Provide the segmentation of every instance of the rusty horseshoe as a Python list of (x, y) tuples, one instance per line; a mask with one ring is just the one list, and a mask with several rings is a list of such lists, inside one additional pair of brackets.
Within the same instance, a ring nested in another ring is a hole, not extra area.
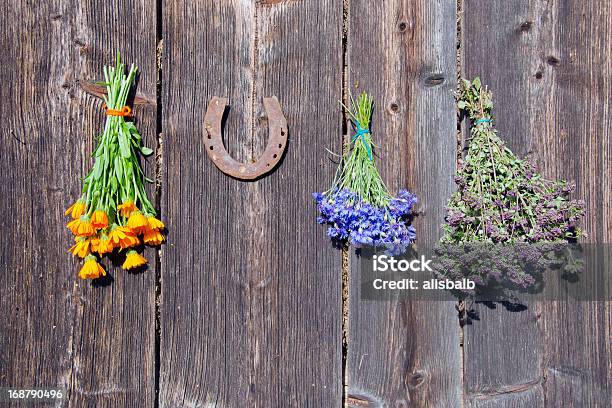
[(228, 175), (241, 180), (254, 180), (271, 171), (281, 159), (287, 143), (287, 122), (276, 97), (262, 99), (268, 116), (269, 138), (268, 143), (262, 156), (254, 163), (244, 164), (235, 160), (229, 155), (224, 146), (221, 135), (222, 119), (227, 103), (227, 99), (214, 96), (210, 102), (204, 120), (204, 143), (209, 157), (219, 170)]

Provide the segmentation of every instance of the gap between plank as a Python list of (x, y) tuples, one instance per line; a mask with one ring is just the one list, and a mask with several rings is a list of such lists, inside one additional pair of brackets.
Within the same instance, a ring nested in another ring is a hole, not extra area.
[(258, 100), (257, 95), (257, 85), (259, 56), (259, 11), (258, 7), (260, 2), (256, 1), (253, 6), (253, 22), (252, 31), (253, 35), (252, 48), (253, 51), (252, 56), (252, 75), (251, 82), (252, 86), (251, 95), (251, 124), (250, 147), (250, 156), (249, 161), (254, 162), (258, 159), (255, 156), (255, 139), (257, 114), (256, 114), (258, 106), (257, 105)]
[[(342, 353), (342, 403), (343, 407), (348, 407), (348, 371), (347, 366), (348, 358), (349, 334), (349, 246), (345, 245), (342, 249)], [(349, 76), (348, 63), (349, 18), (350, 6), (350, 0), (343, 0), (342, 8), (342, 84), (341, 95), (344, 106), (349, 106), (349, 93), (350, 91), (348, 81)], [(346, 113), (342, 108), (342, 156), (346, 155), (350, 146), (346, 143), (348, 140), (348, 130)]]
[[(163, 17), (162, 12), (163, 0), (157, 0), (156, 3), (156, 109), (156, 136), (155, 185), (155, 207), (159, 214), (161, 220), (162, 166), (163, 157), (162, 152), (163, 147), (162, 140), (163, 135), (162, 120), (162, 65), (163, 43)], [(155, 251), (155, 327), (154, 354), (154, 407), (157, 408), (160, 406), (159, 394), (160, 390), (160, 348), (161, 334), (160, 311), (161, 289), (161, 247)]]
[[(461, 396), (460, 400), (462, 408), (465, 407), (466, 396), (465, 383), (465, 333), (463, 321), (467, 317), (466, 302), (459, 300), (457, 304), (459, 331), (459, 346), (461, 370), (460, 369)], [(460, 83), (463, 73), (463, 57), (462, 53), (463, 49), (463, 11), (464, 7), (463, 0), (456, 0), (456, 78), (457, 94), (459, 91)], [(459, 110), (455, 107), (456, 113), (456, 120), (457, 138), (456, 145), (457, 149), (456, 160), (456, 167), (458, 167), (463, 151), (463, 143), (462, 120)]]

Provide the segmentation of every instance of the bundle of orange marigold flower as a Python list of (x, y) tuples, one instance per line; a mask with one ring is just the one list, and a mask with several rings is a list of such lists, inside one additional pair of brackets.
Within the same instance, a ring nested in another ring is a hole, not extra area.
[(107, 275), (99, 260), (115, 252), (126, 256), (122, 268), (128, 270), (144, 266), (148, 261), (139, 253), (144, 245), (159, 246), (164, 240), (164, 224), (156, 217), (156, 211), (147, 196), (144, 185), (146, 179), (138, 161), (139, 155), (149, 156), (153, 151), (142, 145), (142, 140), (133, 122), (126, 122), (125, 118), (130, 116), (131, 110), (126, 102), (137, 71), (136, 67), (132, 65), (127, 75), (124, 74), (125, 66), (117, 55), (116, 67), (104, 67), (105, 81), (101, 84), (106, 87), (107, 93), (105, 99), (107, 118), (104, 130), (97, 140), (97, 145), (93, 155), (95, 162), (93, 167), (84, 180), (81, 197), (66, 210), (65, 214), (73, 219), (66, 225), (74, 235), (75, 243), (69, 250), (74, 255), (84, 260), (78, 277), (85, 279), (94, 279)]

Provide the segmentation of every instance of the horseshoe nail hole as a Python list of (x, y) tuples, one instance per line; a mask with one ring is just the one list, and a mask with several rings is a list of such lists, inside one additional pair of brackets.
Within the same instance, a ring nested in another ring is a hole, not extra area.
[(215, 148), (212, 146), (210, 146), (209, 149), (212, 150)]
[(267, 163), (266, 166), (269, 167), (270, 167), (270, 163)]
[(397, 27), (399, 31), (400, 32), (402, 33), (406, 31), (408, 27), (407, 23), (404, 21), (402, 21), (398, 23)]
[(276, 154), (274, 154), (273, 157), (275, 159), (279, 156)]
[(391, 103), (389, 107), (391, 111), (391, 112), (396, 113), (399, 111), (399, 105), (396, 103)]
[(282, 148), (282, 144), (279, 144), (278, 147), (281, 148)]
[(284, 136), (285, 136), (285, 130), (283, 129), (281, 129), (281, 135)]
[(210, 139), (211, 139), (211, 135), (209, 134), (207, 134), (207, 138)]
[(535, 78), (538, 79), (542, 79), (543, 75), (544, 74), (540, 71), (539, 71), (535, 73)]

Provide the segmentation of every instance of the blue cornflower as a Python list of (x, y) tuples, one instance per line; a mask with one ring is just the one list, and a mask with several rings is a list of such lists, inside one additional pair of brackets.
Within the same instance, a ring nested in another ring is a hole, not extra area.
[(316, 221), (321, 224), (329, 224), (328, 235), (333, 241), (348, 242), (357, 247), (372, 246), (385, 249), (389, 254), (398, 255), (404, 252), (416, 239), (416, 231), (410, 222), (417, 199), (415, 195), (405, 190), (401, 190), (396, 197), (390, 199), (388, 205), (384, 207), (377, 207), (366, 202), (357, 194), (347, 189), (330, 192), (326, 194), (313, 193), (320, 214)]

